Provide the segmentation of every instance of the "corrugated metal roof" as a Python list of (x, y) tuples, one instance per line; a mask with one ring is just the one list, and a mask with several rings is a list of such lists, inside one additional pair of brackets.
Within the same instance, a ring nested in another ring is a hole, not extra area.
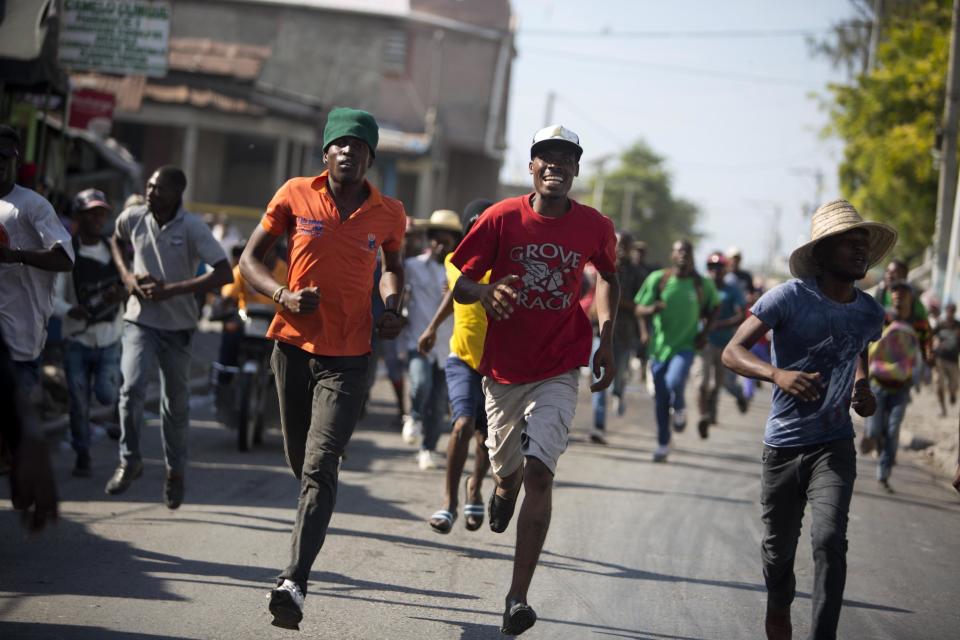
[(243, 80), (255, 80), (259, 75), (264, 62), (271, 54), (271, 47), (221, 42), (205, 38), (171, 38), (168, 58), (170, 70), (228, 76)]
[(138, 112), (145, 98), (155, 102), (171, 104), (188, 104), (200, 108), (212, 108), (228, 113), (255, 115), (262, 115), (266, 113), (266, 108), (244, 99), (228, 96), (209, 89), (197, 88), (184, 85), (164, 85), (148, 82), (141, 76), (114, 77), (93, 73), (71, 75), (71, 82), (77, 87), (86, 87), (113, 93), (117, 99), (116, 111), (121, 112)]

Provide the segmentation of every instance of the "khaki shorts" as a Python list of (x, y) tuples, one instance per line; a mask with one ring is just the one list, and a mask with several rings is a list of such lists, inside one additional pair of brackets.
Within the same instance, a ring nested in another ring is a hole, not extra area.
[(960, 366), (956, 363), (938, 358), (936, 361), (935, 371), (936, 377), (936, 387), (939, 393), (948, 390), (950, 395), (956, 395), (960, 384)]
[(558, 459), (567, 447), (569, 431), (572, 424), (577, 403), (579, 372), (575, 369), (541, 381), (522, 384), (501, 384), (487, 377), (483, 379), (488, 427), (487, 447), (493, 472), (500, 477), (508, 476), (520, 468), (526, 456), (534, 457), (546, 465), (551, 473), (555, 473)]

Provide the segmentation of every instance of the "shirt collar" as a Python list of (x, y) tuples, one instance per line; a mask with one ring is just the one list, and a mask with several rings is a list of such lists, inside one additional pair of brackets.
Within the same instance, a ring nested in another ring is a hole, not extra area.
[[(365, 186), (369, 189), (369, 196), (360, 207), (357, 211), (380, 205), (383, 201), (383, 197), (380, 191), (368, 180), (364, 179)], [(320, 193), (329, 193), (328, 181), (328, 170), (325, 170), (311, 182), (311, 188)]]
[(173, 218), (169, 220), (166, 224), (161, 227), (159, 222), (156, 218), (152, 211), (147, 206), (147, 212), (158, 228), (167, 228), (172, 224), (181, 220), (186, 212), (186, 209), (181, 205), (178, 209)]

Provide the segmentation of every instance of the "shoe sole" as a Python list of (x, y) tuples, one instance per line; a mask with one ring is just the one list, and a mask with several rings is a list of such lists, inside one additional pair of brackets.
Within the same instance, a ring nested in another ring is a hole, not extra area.
[[(516, 497), (511, 501), (506, 500), (496, 494), (496, 490), (494, 490), (488, 503), (487, 507), (489, 526), (490, 530), (495, 533), (504, 533), (508, 527), (516, 509)], [(497, 501), (502, 505), (504, 503), (511, 503), (512, 507), (496, 507)], [(509, 509), (509, 514), (505, 513)], [(496, 517), (501, 515), (501, 518)]]
[(503, 635), (516, 636), (521, 634), (533, 627), (537, 619), (535, 612), (529, 608), (523, 608), (510, 615), (508, 622), (501, 627), (500, 631)]
[(284, 629), (299, 630), (299, 624), (302, 620), (303, 616), (302, 612), (296, 605), (293, 600), (291, 595), (285, 591), (275, 592), (271, 592), (269, 610), (273, 617), (271, 624)]

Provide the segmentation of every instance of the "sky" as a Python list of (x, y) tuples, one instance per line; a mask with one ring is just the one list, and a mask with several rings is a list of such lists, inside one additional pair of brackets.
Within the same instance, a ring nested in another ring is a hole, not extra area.
[[(782, 31), (826, 31), (831, 25), (853, 14), (852, 5), (842, 0), (809, 0), (791, 3), (750, 0), (664, 2), (660, 0), (512, 0), (518, 23), (508, 119), (508, 143), (502, 178), (527, 183), (530, 138), (546, 122), (548, 93), (556, 93), (552, 119), (577, 132), (584, 150), (580, 180), (588, 180), (600, 158), (619, 153), (641, 138), (663, 157), (673, 178), (673, 194), (695, 202), (702, 211), (698, 229), (705, 236), (697, 248), (698, 263), (712, 250), (740, 246), (747, 267), (759, 268), (767, 262), (775, 236), (780, 235), (780, 255), (785, 255), (809, 237), (809, 218), (803, 213), (816, 199), (815, 171), (824, 173), (821, 203), (839, 197), (836, 175), (843, 145), (820, 134), (828, 119), (816, 94), (826, 95), (827, 83), (846, 81), (844, 70), (834, 70), (827, 59), (812, 56), (803, 35), (782, 35)], [(737, 37), (703, 37), (704, 31), (741, 31)], [(747, 37), (743, 32), (767, 32), (766, 37)], [(700, 32), (699, 37), (679, 37), (681, 32)], [(604, 211), (619, 222), (619, 211)]]

